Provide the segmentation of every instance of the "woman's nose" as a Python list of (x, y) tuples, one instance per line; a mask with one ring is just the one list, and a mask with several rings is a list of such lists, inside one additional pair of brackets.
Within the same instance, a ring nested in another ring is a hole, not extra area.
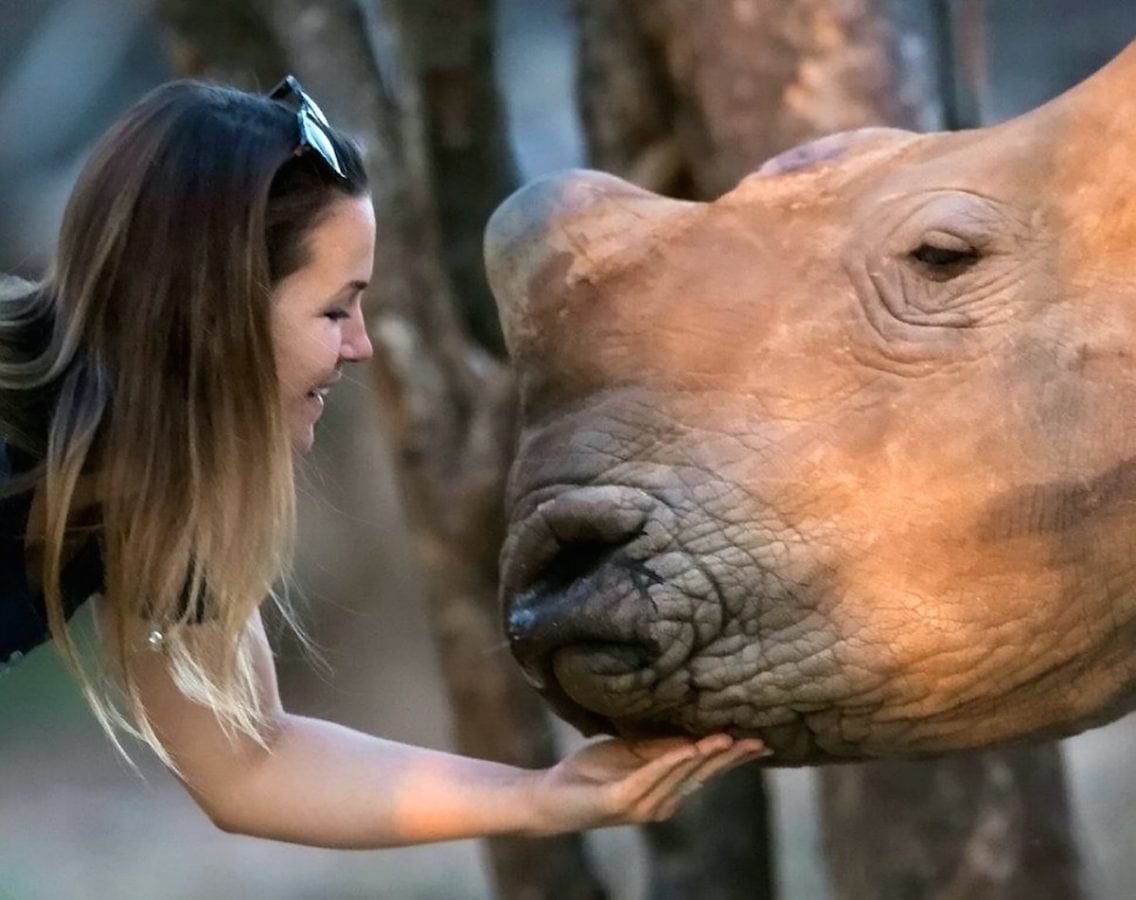
[(366, 326), (365, 320), (361, 311), (356, 311), (350, 318), (344, 340), (342, 351), (343, 358), (352, 361), (361, 361), (369, 359), (373, 354), (373, 347)]

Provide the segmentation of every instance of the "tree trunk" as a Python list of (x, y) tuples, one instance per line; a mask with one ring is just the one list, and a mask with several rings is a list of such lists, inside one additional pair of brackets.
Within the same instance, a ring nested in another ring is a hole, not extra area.
[(833, 875), (834, 900), (885, 897), (896, 900), (1063, 900), (1080, 896), (1060, 748), (1052, 744), (961, 755), (932, 762), (895, 762), (828, 768), (822, 772), (822, 803), (826, 824), (826, 851)]
[[(890, 0), (737, 0), (709, 3), (694, 0), (576, 0), (580, 40), (580, 102), (593, 163), (654, 190), (699, 198), (717, 197), (771, 156), (824, 134), (873, 124), (923, 129), (943, 126), (944, 110), (934, 18), (929, 8)], [(840, 899), (1078, 897), (1077, 867), (1059, 748), (1050, 745), (959, 756), (939, 761), (831, 767), (821, 778), (826, 848), (836, 897)], [(648, 831), (654, 866), (654, 897), (770, 897), (764, 794), (734, 788), (687, 807), (674, 825)], [(711, 842), (725, 831), (743, 836), (750, 855)]]
[(822, 135), (870, 124), (891, 124), (900, 127), (933, 127), (939, 124), (938, 104), (932, 94), (933, 64), (920, 41), (898, 42), (896, 22), (906, 28), (923, 17), (908, 4), (891, 5), (883, 0), (736, 0), (708, 3), (695, 0), (576, 0), (581, 40), (581, 105), (594, 163), (634, 179), (635, 163), (653, 148), (668, 147), (674, 156), (673, 170), (684, 174), (692, 197), (717, 197), (775, 153)]
[(492, 5), (490, 0), (421, 0), (404, 6), (413, 18), (413, 43), (419, 50), (424, 112), (435, 184), (444, 259), (458, 302), (458, 314), (466, 332), (498, 356), (504, 356), (504, 345), (494, 301), (485, 275), (482, 249), (485, 224), (496, 207), (518, 186), (518, 175), (505, 130), (503, 110), (494, 77), (492, 38)]
[(762, 900), (776, 896), (772, 825), (764, 777), (760, 769), (752, 766), (739, 768), (709, 782), (696, 794), (685, 801), (678, 814), (669, 821), (645, 826), (644, 832), (650, 861), (649, 896), (654, 900)]
[[(395, 3), (381, 21), (376, 6), (345, 0), (266, 0), (257, 3), (209, 0), (209, 15), (200, 15), (200, 0), (162, 0), (174, 60), (183, 73), (251, 87), (268, 87), (286, 71), (294, 71), (330, 115), (364, 145), (377, 221), (376, 277), (367, 300), (370, 330), (376, 342), (375, 374), (413, 536), (422, 563), (439, 657), (453, 703), (458, 745), (466, 753), (530, 768), (551, 765), (556, 753), (547, 714), (507, 654), (497, 614), (496, 560), (503, 533), (503, 485), (513, 441), (513, 392), (508, 370), (463, 335), (455, 314), (454, 293), (443, 260), (429, 134), (438, 127), (441, 106), (459, 108), (453, 115), (480, 115), (486, 109), (484, 92), (462, 112), (469, 98), (446, 93), (429, 107), (421, 89), (419, 62), (433, 51), (414, 42), (422, 36), (411, 0)], [(578, 835), (538, 840), (495, 838), (488, 843), (501, 898), (535, 900), (599, 900), (605, 893), (588, 868)], [(450, 61), (482, 89), (491, 79), (488, 54), (466, 52), (483, 45), (486, 10), (454, 2), (434, 6), (461, 49)], [(463, 152), (482, 153), (478, 178), (503, 160), (497, 120), (480, 122), (467, 143), (454, 149), (445, 178), (453, 178)], [(512, 172), (494, 172), (489, 193), (505, 193)], [(463, 224), (458, 244), (483, 227), (472, 213)], [(457, 181), (447, 181), (447, 191), (465, 191)], [(401, 56), (402, 72), (388, 54)], [(502, 198), (482, 197), (483, 206)]]

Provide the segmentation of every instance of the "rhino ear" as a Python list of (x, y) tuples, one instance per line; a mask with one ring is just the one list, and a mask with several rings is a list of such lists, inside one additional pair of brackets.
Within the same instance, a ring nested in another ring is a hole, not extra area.
[(495, 297), (507, 346), (514, 358), (536, 348), (543, 318), (563, 311), (581, 293), (571, 289), (582, 282), (595, 283), (604, 273), (625, 263), (659, 214), (694, 204), (666, 199), (608, 174), (575, 169), (539, 180), (517, 191), (498, 208), (487, 225), (484, 248), (487, 276)]
[(1051, 198), (1054, 220), (1060, 223), (1064, 266), (1069, 267), (1069, 277), (1085, 278), (1089, 272), (1111, 273), (1110, 278), (1132, 279), (1136, 272), (1136, 190), (1136, 42), (1132, 43), (1115, 59), (1079, 85), (1045, 105), (999, 127), (1042, 149), (1042, 167), (1036, 159), (1033, 164), (1046, 172), (1045, 196)]
[(1099, 151), (1110, 146), (1122, 146), (1125, 152), (1126, 168), (1131, 168), (1131, 148), (1136, 142), (1136, 40), (1102, 68), (1069, 90), (1034, 110), (994, 127), (1001, 132), (1032, 129), (1035, 135), (1046, 137), (1057, 147), (1069, 147), (1074, 153), (1084, 155), (1084, 166), (1089, 167), (1099, 164)]
[(1107, 64), (1073, 89), (1072, 94), (1096, 92), (1106, 94), (1116, 102), (1129, 106), (1136, 97), (1136, 39)]

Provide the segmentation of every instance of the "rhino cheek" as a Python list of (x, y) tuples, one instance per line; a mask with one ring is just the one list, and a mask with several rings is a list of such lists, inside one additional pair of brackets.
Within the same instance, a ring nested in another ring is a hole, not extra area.
[[(1030, 629), (1030, 602), (1052, 611), (1052, 584), (1023, 582), (1018, 565), (976, 545), (973, 523), (984, 493), (982, 472), (968, 485), (963, 462), (954, 469), (947, 452), (938, 461), (951, 473), (940, 479), (933, 464), (888, 435), (901, 428), (883, 415), (864, 426), (876, 439), (857, 438), (855, 428), (833, 427), (826, 438), (820, 426), (753, 445), (733, 463), (713, 455), (716, 442), (705, 435), (687, 455), (700, 454), (698, 471), (717, 473), (701, 482), (686, 478), (692, 506), (677, 518), (703, 525), (689, 529), (683, 549), (714, 578), (721, 611), (719, 636), (701, 644), (683, 673), (691, 700), (674, 715), (683, 726), (697, 731), (723, 727), (754, 728), (785, 743), (784, 753), (817, 749), (839, 756), (972, 745), (982, 739), (975, 704), (1012, 695), (1017, 680), (1028, 680), (1046, 671), (1055, 651)], [(971, 721), (951, 711), (961, 706), (975, 710)], [(1022, 668), (1022, 659), (1042, 659), (1033, 670)], [(942, 442), (918, 442), (943, 454)], [(828, 453), (805, 452), (826, 445)], [(956, 451), (967, 456), (965, 441)], [(1026, 727), (1023, 716), (1012, 727)]]
[[(978, 478), (968, 483), (960, 473), (949, 495), (936, 497), (928, 487), (922, 505), (891, 506), (884, 497), (843, 524), (850, 530), (874, 526), (889, 537), (844, 567), (840, 604), (833, 614), (843, 630), (842, 659), (848, 672), (869, 672), (880, 678), (875, 694), (877, 712), (856, 726), (857, 711), (842, 703), (840, 727), (862, 729), (861, 746), (866, 753), (928, 752), (985, 745), (1030, 734), (1074, 732), (1099, 710), (1124, 704), (1123, 645), (1132, 645), (1133, 616), (1123, 616), (1123, 593), (1131, 568), (1129, 552), (1108, 536), (1117, 529), (1092, 497), (1099, 496), (1091, 483), (1057, 483), (990, 493)], [(1122, 509), (1124, 467), (1103, 477)]]

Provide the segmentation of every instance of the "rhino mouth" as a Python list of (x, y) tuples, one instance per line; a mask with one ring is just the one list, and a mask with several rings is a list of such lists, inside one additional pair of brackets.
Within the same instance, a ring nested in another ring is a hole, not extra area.
[(530, 684), (540, 692), (558, 714), (585, 734), (612, 733), (631, 738), (688, 732), (667, 721), (666, 709), (690, 697), (663, 702), (653, 692), (661, 677), (686, 663), (692, 648), (667, 631), (676, 621), (659, 608), (680, 590), (655, 571), (653, 560), (671, 541), (666, 512), (656, 499), (637, 489), (603, 486), (567, 489), (533, 505), (533, 511), (512, 527), (502, 561), (502, 593), (505, 630), (513, 653)]
[[(704, 590), (691, 585), (679, 573), (702, 572), (676, 534), (674, 511), (638, 489), (607, 487), (567, 488), (516, 505), (528, 514), (514, 518), (502, 557), (502, 605), (505, 630), (514, 656), (528, 681), (559, 716), (587, 736), (605, 733), (631, 740), (725, 732), (736, 738), (759, 737), (776, 750), (780, 764), (816, 763), (857, 757), (854, 748), (841, 741), (825, 749), (818, 742), (808, 713), (823, 713), (829, 703), (814, 696), (802, 707), (785, 701), (793, 676), (773, 673), (777, 665), (794, 669), (784, 652), (780, 661), (764, 656), (750, 661), (766, 692), (737, 715), (727, 694), (696, 675), (720, 650), (721, 619), (707, 625), (713, 614), (733, 615), (717, 580)], [(782, 617), (787, 609), (803, 608), (766, 581), (760, 583), (761, 606)], [(707, 628), (700, 639), (695, 619)], [(692, 603), (703, 605), (696, 617)]]

